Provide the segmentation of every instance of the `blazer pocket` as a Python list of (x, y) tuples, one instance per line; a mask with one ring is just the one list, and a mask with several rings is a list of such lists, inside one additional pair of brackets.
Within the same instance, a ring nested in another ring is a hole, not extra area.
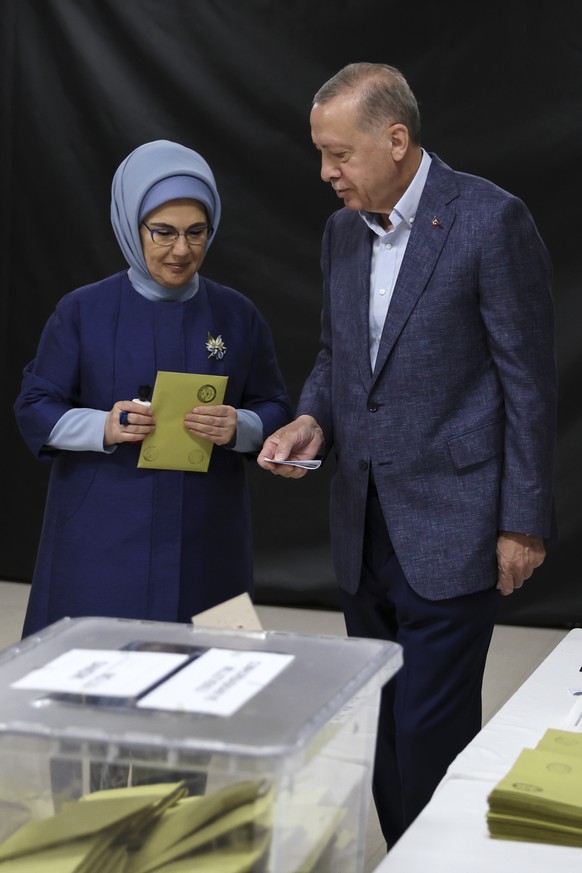
[(492, 423), (450, 438), (447, 443), (454, 466), (459, 470), (485, 461), (503, 452), (503, 424), (501, 420)]

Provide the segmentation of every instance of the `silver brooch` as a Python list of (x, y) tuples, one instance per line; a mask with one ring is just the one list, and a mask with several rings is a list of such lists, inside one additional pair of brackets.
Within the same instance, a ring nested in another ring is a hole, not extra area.
[(206, 344), (206, 348), (209, 353), (208, 357), (220, 360), (225, 356), (227, 350), (221, 335), (220, 334), (214, 337), (208, 332), (208, 338)]

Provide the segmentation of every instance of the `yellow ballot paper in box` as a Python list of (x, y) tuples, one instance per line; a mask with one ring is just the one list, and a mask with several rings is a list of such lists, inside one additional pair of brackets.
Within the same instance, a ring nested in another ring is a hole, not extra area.
[(153, 391), (151, 404), (156, 423), (156, 430), (143, 439), (137, 467), (145, 468), (204, 472), (208, 470), (213, 443), (190, 434), (184, 424), (184, 416), (196, 406), (214, 406), (223, 404), (228, 376), (158, 371)]

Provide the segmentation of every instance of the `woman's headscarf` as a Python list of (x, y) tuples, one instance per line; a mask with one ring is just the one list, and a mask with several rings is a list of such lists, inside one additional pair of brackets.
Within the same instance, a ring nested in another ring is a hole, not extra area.
[(208, 220), (214, 231), (207, 245), (207, 250), (214, 237), (220, 221), (221, 205), (213, 173), (208, 164), (198, 153), (182, 145), (166, 140), (158, 140), (141, 145), (128, 155), (116, 170), (112, 184), (111, 218), (113, 229), (121, 249), (130, 267), (128, 274), (133, 285), (147, 297), (155, 299), (188, 299), (197, 289), (199, 280), (197, 273), (188, 287), (179, 289), (178, 296), (154, 280), (149, 273), (143, 253), (139, 229), (140, 221), (151, 211), (170, 199), (185, 197), (196, 199), (203, 203), (208, 214)]

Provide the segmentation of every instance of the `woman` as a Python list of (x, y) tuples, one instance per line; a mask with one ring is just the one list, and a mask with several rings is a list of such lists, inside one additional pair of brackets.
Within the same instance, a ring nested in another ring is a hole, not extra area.
[[(44, 328), (35, 359), (26, 367), (15, 410), (20, 431), (36, 457), (53, 461), (44, 521), (23, 631), (24, 637), (65, 616), (87, 615), (188, 622), (191, 616), (243, 592), (252, 592), (252, 539), (244, 454), (259, 451), (265, 436), (290, 420), (291, 410), (267, 323), (253, 304), (239, 292), (199, 276), (199, 270), (220, 222), (221, 205), (212, 170), (199, 154), (177, 143), (156, 140), (136, 148), (120, 165), (113, 178), (111, 215), (114, 232), (130, 269), (65, 295)], [(206, 473), (137, 468), (141, 440), (156, 428), (151, 408), (135, 401), (139, 386), (153, 386), (158, 370), (228, 376), (224, 405), (192, 409), (183, 421), (190, 433), (214, 443), (209, 468)]]

